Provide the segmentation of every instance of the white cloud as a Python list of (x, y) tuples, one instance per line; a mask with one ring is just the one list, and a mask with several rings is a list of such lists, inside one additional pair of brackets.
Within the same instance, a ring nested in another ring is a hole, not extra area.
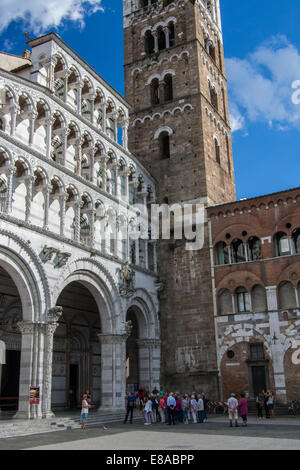
[(13, 50), (15, 45), (15, 43), (9, 39), (5, 39), (3, 43), (3, 47), (4, 48), (0, 49), (6, 52), (9, 52)]
[(83, 28), (85, 16), (96, 12), (103, 9), (101, 5), (103, 0), (14, 0), (0, 0), (0, 33), (3, 32), (12, 21), (22, 20), (25, 26), (34, 34), (39, 34), (46, 31), (52, 27), (57, 27), (61, 24), (63, 20), (68, 20), (78, 22)]
[(294, 92), (291, 84), (296, 80), (300, 80), (300, 54), (296, 47), (288, 42), (284, 36), (277, 36), (259, 46), (254, 52), (244, 59), (230, 58), (226, 60), (230, 103), (233, 131), (239, 130), (245, 127), (248, 121), (253, 122), (264, 122), (270, 126), (275, 125), (281, 131), (292, 128), (300, 129), (300, 105), (292, 104), (292, 96)]

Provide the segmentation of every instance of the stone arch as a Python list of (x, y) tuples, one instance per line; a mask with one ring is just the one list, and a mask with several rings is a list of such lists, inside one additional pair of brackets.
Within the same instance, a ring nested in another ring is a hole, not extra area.
[(96, 261), (83, 258), (75, 261), (66, 267), (61, 274), (60, 279), (54, 287), (52, 296), (53, 300), (53, 305), (55, 305), (60, 294), (66, 286), (72, 282), (79, 282), (86, 286), (94, 297), (100, 313), (102, 329), (102, 333), (111, 333), (115, 334), (123, 331), (122, 320), (124, 317), (123, 309), (118, 290), (110, 273), (106, 270), (102, 264)]
[(21, 299), (23, 314), (23, 321), (41, 321), (45, 319), (47, 311), (51, 307), (50, 298), (50, 291), (48, 281), (44, 270), (40, 260), (29, 246), (21, 239), (12, 233), (0, 229), (0, 244), (1, 248), (0, 257), (0, 264), (8, 273), (12, 278), (16, 285)]
[(140, 288), (136, 290), (134, 298), (130, 302), (127, 309), (128, 310), (131, 308), (137, 307), (140, 313), (137, 315), (138, 319), (139, 327), (140, 338), (152, 338), (156, 339), (160, 337), (160, 332), (159, 321), (156, 307), (153, 301), (148, 293), (144, 289)]
[[(236, 344), (243, 342), (248, 342), (249, 344), (251, 338), (258, 339), (263, 342), (270, 357), (272, 358), (272, 350), (271, 345), (272, 339), (268, 336), (264, 335), (263, 332), (253, 325), (248, 324), (241, 328), (240, 325), (235, 326), (231, 326), (227, 328), (223, 335), (219, 345), (220, 347), (219, 358), (220, 362), (226, 352), (226, 351)], [(235, 334), (235, 336), (232, 335)]]

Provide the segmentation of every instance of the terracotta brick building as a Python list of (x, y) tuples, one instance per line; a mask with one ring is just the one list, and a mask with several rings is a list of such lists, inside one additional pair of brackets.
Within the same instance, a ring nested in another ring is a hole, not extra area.
[(208, 213), (212, 244), (211, 246), (213, 262), (212, 277), (215, 306), (216, 330), (219, 367), (222, 379), (223, 394), (228, 397), (231, 391), (248, 391), (250, 398), (263, 389), (273, 389), (280, 400), (291, 400), (299, 398), (300, 377), (300, 365), (298, 360), (296, 342), (300, 336), (300, 188), (208, 208)]

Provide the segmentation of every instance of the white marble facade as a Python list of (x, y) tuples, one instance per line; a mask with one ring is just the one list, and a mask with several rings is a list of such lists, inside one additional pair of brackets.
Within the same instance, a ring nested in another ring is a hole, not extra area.
[[(85, 387), (94, 387), (99, 406), (111, 411), (123, 409), (126, 386), (126, 341), (131, 329), (126, 327), (126, 314), (131, 307), (135, 309), (138, 326), (138, 342), (140, 353), (140, 384), (148, 388), (159, 384), (160, 368), (160, 331), (158, 315), (157, 285), (155, 244), (142, 240), (130, 240), (127, 234), (129, 225), (139, 226), (143, 224), (137, 204), (145, 208), (155, 200), (155, 183), (152, 177), (128, 151), (127, 138), (129, 106), (119, 94), (115, 91), (56, 35), (52, 33), (30, 42), (32, 64), (13, 71), (0, 71), (0, 269), (15, 287), (8, 287), (0, 299), (0, 335), (8, 350), (21, 350), (21, 357), (18, 417), (39, 418), (51, 416), (53, 408), (66, 404), (70, 358), (82, 360), (79, 393), (83, 393)], [(67, 321), (63, 321), (64, 309), (57, 301), (70, 284), (84, 286), (95, 303), (99, 317), (92, 333), (88, 333), (89, 315), (80, 304), (82, 319), (77, 322), (77, 334), (87, 344), (84, 355), (74, 334), (69, 349), (66, 340)], [(134, 287), (128, 295), (120, 288), (122, 267), (128, 260), (135, 273)], [(29, 386), (40, 386), (41, 398), (39, 405), (29, 405)], [(14, 305), (13, 294), (13, 288), (18, 293), (18, 302)]]

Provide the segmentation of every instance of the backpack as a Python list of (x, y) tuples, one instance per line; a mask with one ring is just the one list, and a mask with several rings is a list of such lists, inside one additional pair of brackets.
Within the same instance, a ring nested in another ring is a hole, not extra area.
[(133, 407), (135, 402), (133, 398), (134, 397), (129, 397), (128, 404), (129, 407)]

